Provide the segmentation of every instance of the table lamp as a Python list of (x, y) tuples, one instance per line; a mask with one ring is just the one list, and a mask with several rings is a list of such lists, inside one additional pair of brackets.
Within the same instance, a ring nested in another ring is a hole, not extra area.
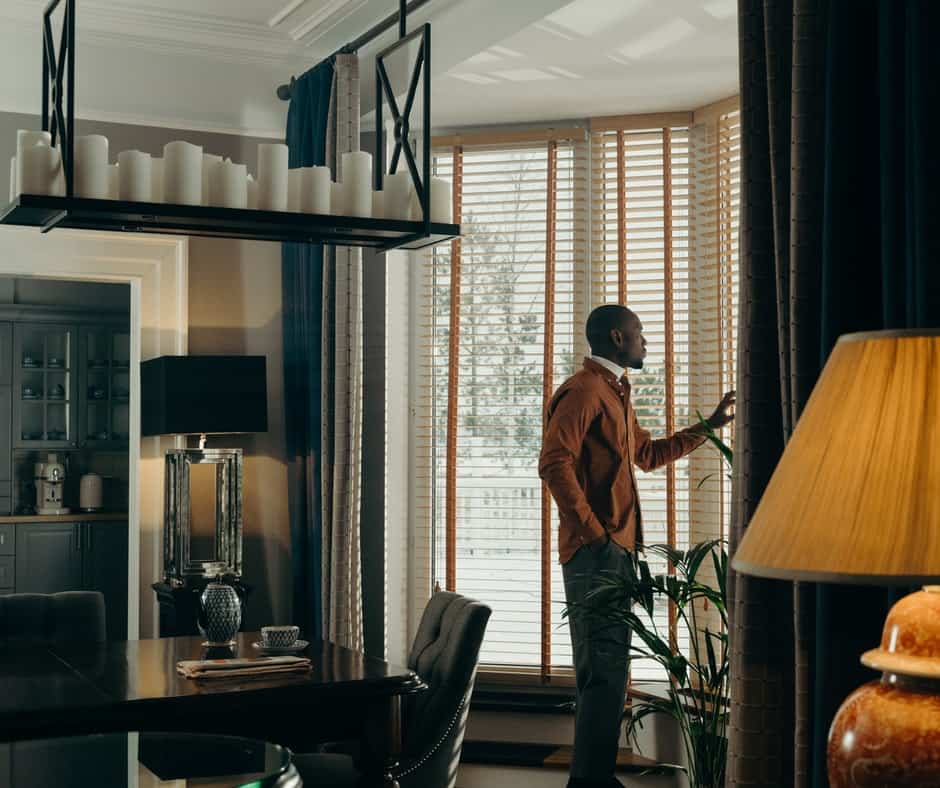
[[(164, 552), (164, 581), (179, 586), (191, 579), (206, 579), (221, 575), (241, 577), (243, 450), (236, 448), (206, 448), (207, 435), (262, 432), (267, 430), (266, 361), (264, 356), (164, 356), (141, 363), (142, 435), (199, 435), (199, 448), (171, 449), (166, 453)], [(202, 495), (190, 495), (193, 477), (205, 478)], [(211, 524), (215, 530), (210, 534), (201, 533)]]
[(926, 586), (902, 599), (888, 613), (880, 646), (861, 656), (862, 664), (882, 673), (881, 679), (862, 686), (844, 701), (830, 728), (827, 756), (830, 786), (940, 786), (940, 586), (930, 584), (940, 580), (940, 329), (865, 332), (842, 336), (832, 352), (752, 518), (732, 562), (733, 569), (748, 575), (803, 581)]

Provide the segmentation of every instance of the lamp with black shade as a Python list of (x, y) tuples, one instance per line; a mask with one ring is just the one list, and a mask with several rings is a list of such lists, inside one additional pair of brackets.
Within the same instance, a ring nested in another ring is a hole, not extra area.
[[(141, 363), (142, 435), (147, 436), (197, 436), (199, 445), (194, 448), (175, 448), (167, 451), (165, 461), (164, 582), (155, 585), (161, 605), (161, 634), (186, 634), (193, 631), (195, 609), (180, 611), (180, 595), (172, 590), (184, 590), (183, 597), (191, 602), (211, 579), (222, 576), (241, 590), (243, 457), (242, 448), (206, 447), (208, 436), (253, 433), (267, 431), (266, 359), (262, 356), (164, 356)], [(167, 596), (173, 596), (172, 626), (163, 624)]]

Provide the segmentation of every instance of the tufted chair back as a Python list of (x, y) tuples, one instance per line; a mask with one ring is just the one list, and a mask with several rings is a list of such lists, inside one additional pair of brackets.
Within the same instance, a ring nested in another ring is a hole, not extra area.
[(70, 591), (52, 594), (16, 594), (0, 596), (0, 645), (7, 643), (47, 643), (67, 641), (105, 641), (105, 613), (104, 598), (101, 593), (89, 591)]
[(479, 652), (491, 610), (488, 606), (455, 593), (442, 591), (433, 595), (424, 611), (407, 664), (428, 684), (428, 690), (414, 697), (414, 705), (408, 709), (405, 725), (404, 749), (401, 767), (397, 775), (401, 788), (423, 787), (454, 788), (471, 693), (475, 678)]

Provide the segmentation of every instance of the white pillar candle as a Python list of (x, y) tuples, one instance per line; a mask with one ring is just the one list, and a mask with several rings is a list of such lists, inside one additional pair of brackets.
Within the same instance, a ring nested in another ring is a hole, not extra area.
[(164, 145), (164, 198), (167, 203), (187, 205), (200, 205), (202, 201), (202, 164), (203, 158), (202, 147), (182, 141), (174, 141)]
[(119, 164), (113, 164), (108, 166), (109, 195), (107, 199), (118, 200), (120, 196), (120, 181)]
[(300, 211), (301, 193), (302, 178), (303, 174), (300, 168), (288, 169), (288, 210), (294, 212)]
[(343, 216), (348, 215), (346, 209), (344, 184), (340, 183), (331, 183), (330, 214), (336, 216)]
[(151, 164), (151, 201), (155, 203), (160, 203), (164, 202), (164, 160), (160, 157), (152, 157)]
[(218, 155), (208, 154), (203, 154), (202, 161), (202, 205), (208, 206), (213, 204), (211, 192), (213, 183), (216, 178), (217, 168), (222, 161), (222, 157)]
[(247, 208), (252, 209), (258, 209), (258, 184), (251, 175), (248, 175), (246, 184)]
[(119, 189), (120, 200), (136, 202), (150, 202), (152, 193), (152, 170), (150, 154), (135, 150), (123, 151), (118, 155)]
[(288, 207), (288, 147), (283, 144), (261, 143), (258, 147), (259, 174), (258, 185), (258, 208), (263, 210), (286, 211)]
[(19, 129), (17, 133), (16, 153), (17, 159), (17, 166), (15, 184), (15, 191), (17, 195), (21, 193), (27, 193), (23, 187), (23, 176), (24, 159), (22, 155), (23, 151), (27, 148), (31, 148), (37, 145), (51, 146), (51, 133), (44, 131), (36, 131)]
[(384, 203), (385, 219), (412, 220), (412, 202), (415, 192), (410, 173), (407, 169), (385, 176), (385, 198)]
[(331, 175), (329, 167), (321, 166), (303, 167), (301, 185), (301, 210), (306, 213), (321, 214), (331, 214)]
[(341, 172), (346, 211), (348, 215), (360, 217), (370, 217), (372, 213), (372, 159), (371, 154), (361, 151), (355, 151), (342, 154)]
[(17, 157), (15, 155), (11, 157), (10, 169), (9, 192), (9, 198), (11, 202), (17, 197), (16, 180)]
[(75, 158), (74, 181), (74, 196), (96, 199), (108, 199), (108, 169), (109, 147), (108, 139), (101, 135), (76, 136), (74, 152)]
[(212, 205), (217, 207), (236, 208), (248, 208), (248, 178), (246, 165), (234, 163), (227, 159), (217, 165), (216, 178), (211, 188)]
[[(63, 178), (61, 158), (59, 150), (44, 144), (38, 144), (31, 147), (24, 148), (17, 156), (19, 175), (18, 174), (22, 194), (47, 195), (55, 195), (60, 196), (64, 194), (64, 188), (60, 189), (60, 178)], [(64, 187), (64, 178), (61, 183)]]
[(442, 178), (431, 177), (430, 206), (431, 221), (438, 223), (452, 223), (453, 210), (452, 193), (452, 186), (450, 181)]
[(372, 218), (385, 218), (384, 202), (385, 194), (383, 191), (374, 191), (372, 194)]

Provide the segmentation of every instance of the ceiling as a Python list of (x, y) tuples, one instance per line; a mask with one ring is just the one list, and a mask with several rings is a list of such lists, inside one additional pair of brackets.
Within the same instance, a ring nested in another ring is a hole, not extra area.
[(581, 118), (592, 116), (690, 109), (737, 93), (738, 80), (736, 0), (575, 0), (533, 24), (455, 66), (437, 80), (432, 100), (437, 124), (458, 126)]
[[(409, 20), (409, 27), (432, 20), (433, 118), (436, 127), (569, 119), (592, 115), (688, 108), (732, 94), (737, 87), (736, 0), (433, 0)], [(397, 9), (397, 0), (79, 0), (77, 23), (77, 116), (103, 120), (282, 137), (287, 105), (275, 97), (275, 86), (304, 71)], [(0, 0), (0, 111), (39, 113), (41, 61), (39, 42), (41, 11), (48, 0)], [(360, 52), (363, 111), (371, 110), (373, 54), (395, 39), (395, 30)]]

